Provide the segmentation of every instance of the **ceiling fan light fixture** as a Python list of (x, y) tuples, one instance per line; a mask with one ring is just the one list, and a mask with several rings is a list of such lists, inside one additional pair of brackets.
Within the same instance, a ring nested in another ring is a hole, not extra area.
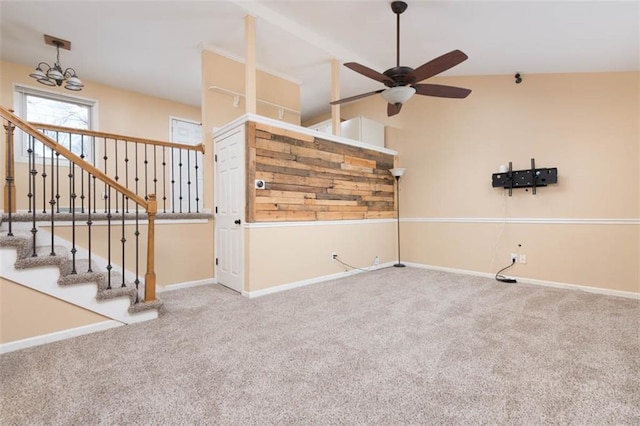
[(392, 87), (385, 90), (381, 93), (382, 97), (390, 104), (402, 104), (408, 100), (416, 93), (416, 89), (410, 86), (395, 86), (397, 87)]

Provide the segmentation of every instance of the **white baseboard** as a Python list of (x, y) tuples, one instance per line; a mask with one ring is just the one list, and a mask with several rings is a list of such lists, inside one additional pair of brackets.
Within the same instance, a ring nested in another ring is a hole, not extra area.
[[(640, 293), (594, 287), (565, 283), (541, 280), (530, 278), (513, 276), (520, 283), (565, 289), (582, 291), (612, 296), (635, 299), (640, 299)], [(408, 266), (425, 269), (469, 275), (491, 278), (495, 278), (495, 274), (468, 270), (443, 267), (417, 263), (409, 262), (403, 262)]]
[(186, 282), (178, 283), (167, 285), (163, 287), (157, 287), (156, 291), (159, 293), (181, 289), (204, 285), (208, 285), (217, 284), (217, 280), (214, 276), (214, 278), (209, 278), (205, 279)]
[(29, 338), (6, 343), (0, 344), (0, 354), (37, 346), (84, 335), (117, 327), (126, 325), (122, 323), (114, 320), (110, 320), (101, 322), (88, 325), (65, 330)]
[(243, 290), (242, 295), (251, 298), (263, 296), (289, 290), (296, 288), (328, 281), (345, 277), (360, 273), (373, 271), (392, 266), (396, 262), (386, 262), (388, 263), (381, 264), (367, 268), (359, 269), (353, 269), (348, 271), (322, 276), (271, 287), (265, 289), (247, 292)]

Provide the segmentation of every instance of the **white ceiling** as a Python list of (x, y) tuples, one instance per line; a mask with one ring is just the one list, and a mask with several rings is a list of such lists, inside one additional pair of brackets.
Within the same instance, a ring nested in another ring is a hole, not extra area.
[[(329, 110), (330, 90), (330, 60), (335, 57), (342, 62), (355, 61), (381, 72), (395, 65), (395, 42), (396, 22), (387, 0), (335, 1), (294, 0), (220, 1), (2, 1), (0, 5), (0, 56), (1, 60), (35, 66), (39, 61), (54, 62), (55, 49), (44, 44), (43, 33), (72, 41), (72, 51), (61, 51), (61, 65), (74, 67), (81, 78), (199, 106), (201, 97), (200, 54), (202, 48), (209, 48), (240, 59), (244, 57), (244, 16), (248, 13), (256, 17), (257, 61), (260, 68), (300, 82), (303, 120)], [(409, 1), (409, 7), (401, 18), (401, 65), (415, 67), (453, 49), (463, 50), (470, 58), (442, 75), (463, 75), (557, 73), (639, 70), (640, 48), (639, 32), (640, 1)], [(340, 78), (341, 98), (381, 88), (381, 84), (341, 67)]]

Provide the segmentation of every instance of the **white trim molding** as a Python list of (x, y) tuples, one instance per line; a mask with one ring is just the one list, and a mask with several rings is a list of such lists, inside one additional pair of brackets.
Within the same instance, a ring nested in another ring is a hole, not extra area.
[(482, 223), (496, 223), (500, 224), (504, 223), (515, 224), (575, 224), (598, 225), (640, 225), (640, 218), (483, 218), (439, 217), (433, 217), (431, 218), (400, 218), (400, 222), (413, 223), (473, 223), (477, 224)]
[(193, 287), (205, 285), (210, 285), (217, 284), (217, 280), (214, 276), (213, 278), (202, 279), (193, 281), (170, 284), (162, 287), (158, 286), (156, 290), (157, 293), (161, 293), (165, 292)]
[(80, 336), (109, 329), (125, 325), (123, 323), (113, 320), (105, 321), (78, 327), (51, 333), (15, 341), (6, 343), (0, 344), (0, 354), (11, 352), (54, 342)]
[[(572, 290), (576, 290), (612, 296), (634, 299), (640, 299), (640, 293), (618, 290), (600, 288), (573, 284), (542, 280), (524, 277), (513, 277), (520, 283), (528, 284)], [(452, 268), (436, 266), (432, 265), (402, 261), (408, 266), (424, 269), (455, 273), (495, 279), (495, 274), (476, 271)]]
[(216, 139), (231, 130), (236, 128), (249, 121), (270, 126), (276, 127), (280, 129), (287, 130), (301, 134), (319, 138), (330, 141), (360, 148), (366, 149), (396, 156), (398, 154), (397, 151), (382, 147), (329, 134), (281, 121), (253, 114), (247, 113), (221, 127), (214, 130), (212, 138)]
[(392, 266), (396, 262), (386, 262), (388, 263), (381, 264), (364, 269), (353, 269), (348, 271), (327, 275), (317, 277), (285, 284), (254, 291), (243, 291), (241, 295), (251, 298), (263, 296), (293, 289), (313, 284), (315, 284), (333, 280), (361, 273), (374, 271)]
[(386, 223), (396, 223), (396, 219), (361, 219), (357, 220), (347, 220), (325, 221), (310, 221), (288, 222), (255, 222), (242, 224), (246, 228), (252, 229), (261, 228), (272, 228), (295, 227), (327, 226), (348, 225), (368, 225)]

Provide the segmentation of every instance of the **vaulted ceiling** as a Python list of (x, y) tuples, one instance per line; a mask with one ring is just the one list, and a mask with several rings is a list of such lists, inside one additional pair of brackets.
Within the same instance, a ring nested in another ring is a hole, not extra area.
[[(258, 67), (301, 83), (302, 120), (330, 110), (330, 60), (335, 57), (342, 62), (355, 61), (381, 72), (395, 65), (396, 20), (387, 0), (349, 1), (260, 1), (4, 1), (0, 2), (0, 58), (5, 61), (35, 66), (39, 61), (54, 62), (55, 50), (43, 43), (43, 33), (72, 41), (72, 51), (61, 51), (61, 65), (74, 67), (81, 78), (199, 106), (201, 97), (200, 51), (207, 48), (241, 60), (244, 56), (244, 15), (256, 16), (257, 59)], [(415, 68), (428, 60), (454, 49), (463, 50), (470, 59), (442, 75), (473, 75), (527, 73), (567, 73), (639, 70), (639, 39), (640, 1), (412, 1), (408, 0), (409, 8), (401, 17), (401, 64)], [(379, 84), (341, 66), (340, 80), (341, 98), (380, 88)]]

